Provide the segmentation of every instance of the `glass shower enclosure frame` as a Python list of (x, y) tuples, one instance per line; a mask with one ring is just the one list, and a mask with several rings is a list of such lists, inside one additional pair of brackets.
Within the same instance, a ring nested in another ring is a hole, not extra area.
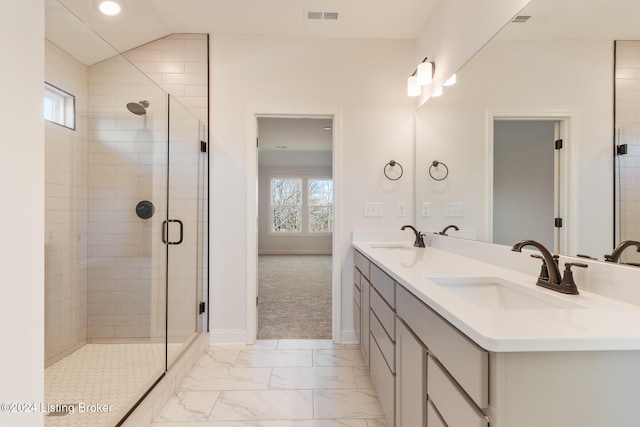
[[(46, 0), (46, 81), (74, 95), (76, 102), (74, 129), (47, 122), (45, 128), (45, 263), (45, 401), (55, 409), (45, 415), (45, 425), (114, 425), (120, 423), (163, 375), (196, 334), (206, 330), (208, 263), (208, 127), (177, 99), (162, 88), (126, 58), (105, 43), (56, 0)], [(79, 56), (60, 33), (61, 28), (83, 43), (93, 43), (91, 51), (101, 53), (98, 61)], [(100, 403), (111, 407), (106, 413), (80, 413), (79, 406), (86, 402)]]

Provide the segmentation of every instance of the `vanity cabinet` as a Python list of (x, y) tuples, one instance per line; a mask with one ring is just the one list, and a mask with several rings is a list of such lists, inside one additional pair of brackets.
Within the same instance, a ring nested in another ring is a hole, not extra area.
[(398, 285), (396, 292), (397, 300), (397, 315), (424, 346), (427, 354), (426, 363), (426, 396), (423, 389), (424, 401), (428, 400), (432, 407), (427, 416), (434, 424), (439, 419), (449, 425), (474, 426), (488, 426), (488, 420), (484, 412), (489, 404), (489, 353), (478, 346), (403, 287)]
[[(360, 253), (356, 251), (355, 256), (356, 275), (359, 279), (359, 287), (354, 284), (354, 292), (360, 292), (360, 304), (359, 308), (360, 324), (360, 339), (362, 352), (370, 371), (370, 377), (375, 388), (389, 427), (393, 427), (395, 418), (395, 380), (396, 358), (395, 339), (396, 333), (395, 294), (395, 281)], [(358, 315), (354, 309), (354, 316)]]
[[(359, 325), (360, 343), (362, 353), (367, 367), (370, 367), (370, 358), (369, 353), (370, 343), (369, 302), (371, 285), (369, 281), (370, 273), (370, 261), (363, 255), (359, 252), (355, 251), (354, 261), (355, 265), (354, 275), (357, 279), (353, 280), (358, 283), (359, 301), (358, 310), (354, 310), (354, 316), (358, 314), (358, 319), (354, 319), (354, 325)], [(356, 287), (355, 282), (353, 287)]]
[(378, 396), (389, 427), (394, 426), (395, 418), (395, 389), (396, 363), (395, 359), (396, 353), (395, 343), (396, 326), (395, 297), (395, 281), (374, 264), (370, 263), (371, 278), (370, 303), (370, 352), (371, 364), (370, 375)]
[(434, 421), (425, 424), (427, 419), (426, 404), (426, 348), (400, 319), (396, 321), (396, 426), (419, 427), (439, 425)]
[[(640, 416), (637, 398), (640, 393), (640, 350), (636, 349), (637, 343), (616, 338), (609, 349), (598, 349), (601, 335), (593, 338), (596, 349), (574, 348), (569, 340), (561, 346), (554, 343), (528, 349), (526, 335), (521, 339), (522, 343), (508, 351), (488, 351), (477, 344), (455, 326), (456, 320), (450, 322), (423, 301), (433, 300), (438, 305), (437, 295), (421, 297), (420, 282), (413, 283), (403, 278), (419, 273), (399, 264), (396, 252), (388, 256), (383, 269), (363, 255), (356, 251), (355, 307), (360, 308), (361, 340), (370, 355), (370, 374), (389, 427), (536, 427), (540, 426), (561, 427), (567, 426), (598, 427), (607, 426), (636, 427)], [(631, 309), (617, 310), (604, 306), (598, 309), (586, 307), (595, 316), (601, 316), (602, 320), (598, 333), (609, 333), (607, 322), (614, 313), (616, 317), (630, 320), (625, 327), (637, 328), (637, 313)], [(575, 320), (561, 310), (557, 321)], [(450, 313), (456, 319), (455, 306), (450, 306), (444, 314)], [(386, 259), (376, 251), (377, 259)], [(493, 337), (499, 343), (501, 336)], [(452, 266), (451, 274), (457, 273)]]

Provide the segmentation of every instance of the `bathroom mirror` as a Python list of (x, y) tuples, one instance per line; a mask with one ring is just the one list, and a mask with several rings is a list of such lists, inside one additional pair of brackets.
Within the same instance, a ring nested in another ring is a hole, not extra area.
[[(640, 15), (640, 3), (621, 0), (591, 0), (587, 3), (573, 1), (533, 0), (518, 14), (524, 18), (508, 24), (457, 73), (457, 85), (445, 88), (443, 96), (427, 100), (416, 112), (416, 223), (421, 230), (438, 231), (451, 224), (459, 226), (461, 231), (449, 235), (508, 245), (519, 239), (526, 238), (543, 241), (556, 252), (567, 255), (583, 254), (602, 260), (604, 255), (610, 253), (614, 243), (614, 41), (640, 39), (637, 19)], [(540, 159), (529, 150), (531, 125), (547, 123), (546, 151)], [(438, 182), (430, 178), (428, 169), (434, 160), (445, 163), (450, 171), (447, 179)], [(541, 216), (534, 216), (531, 207), (543, 203), (549, 206)], [(506, 133), (508, 142), (520, 138), (524, 145), (504, 145), (498, 138)], [(556, 140), (562, 140), (562, 149), (555, 150)], [(538, 229), (542, 226), (547, 229), (543, 237)], [(539, 185), (534, 191), (526, 185)], [(506, 199), (512, 207), (503, 208)], [(511, 234), (503, 232), (503, 228), (512, 229)]]

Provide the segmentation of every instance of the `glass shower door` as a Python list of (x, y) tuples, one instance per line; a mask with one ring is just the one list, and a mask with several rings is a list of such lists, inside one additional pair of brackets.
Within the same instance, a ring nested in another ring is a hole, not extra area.
[(206, 279), (206, 234), (207, 195), (206, 186), (207, 178), (206, 127), (173, 97), (169, 95), (169, 190), (168, 219), (165, 225), (168, 249), (167, 322), (168, 357), (169, 363), (183, 346), (197, 332), (202, 331), (206, 308), (204, 290), (204, 283)]

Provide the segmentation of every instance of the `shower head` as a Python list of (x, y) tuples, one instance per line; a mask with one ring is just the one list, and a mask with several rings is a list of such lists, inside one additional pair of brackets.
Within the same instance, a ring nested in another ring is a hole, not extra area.
[(127, 109), (131, 112), (137, 115), (144, 115), (146, 114), (146, 110), (149, 106), (149, 101), (143, 100), (142, 101), (136, 102), (131, 102), (127, 104)]

